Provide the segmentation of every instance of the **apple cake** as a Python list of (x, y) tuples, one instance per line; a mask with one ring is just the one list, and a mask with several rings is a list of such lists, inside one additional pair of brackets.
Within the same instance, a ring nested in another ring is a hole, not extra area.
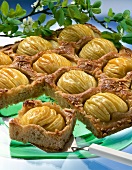
[(9, 123), (9, 131), (11, 139), (13, 139), (24, 142), (25, 143), (29, 142), (45, 150), (52, 151), (61, 151), (69, 140), (72, 134), (72, 132), (74, 128), (76, 118), (75, 115), (75, 111), (71, 109), (61, 109), (61, 107), (54, 103), (50, 103), (48, 102), (42, 103), (41, 101), (37, 100), (26, 100), (23, 104), (22, 108), (19, 112), (17, 117), (12, 119)]
[[(129, 48), (122, 47), (118, 50), (112, 42), (101, 37), (101, 32), (95, 27), (89, 24), (74, 24), (62, 29), (55, 30), (50, 37), (32, 36), (26, 38), (12, 45), (6, 46), (0, 49), (0, 56), (7, 56), (7, 63), (0, 63), (0, 72), (1, 76), (0, 85), (0, 108), (7, 107), (8, 105), (36, 97), (45, 94), (52, 97), (63, 109), (68, 108), (76, 111), (75, 117), (84, 123), (89, 130), (96, 136), (99, 138), (115, 133), (121, 130), (132, 126), (132, 109), (131, 105), (132, 87), (132, 52)], [(19, 116), (19, 118), (14, 120), (23, 121), (17, 126), (21, 129), (31, 126), (28, 117), (24, 116), (27, 121), (28, 118), (29, 125), (25, 124), (23, 118)], [(16, 129), (16, 125), (13, 119), (11, 123), (12, 128)], [(11, 138), (19, 140), (18, 138), (11, 135)], [(32, 126), (36, 128), (36, 124)], [(22, 140), (24, 141), (25, 136)]]

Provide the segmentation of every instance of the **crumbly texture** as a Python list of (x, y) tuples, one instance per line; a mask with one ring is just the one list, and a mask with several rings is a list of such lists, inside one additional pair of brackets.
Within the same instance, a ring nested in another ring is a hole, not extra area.
[[(41, 101), (29, 100), (24, 103), (22, 110), (20, 110), (18, 117), (11, 120), (9, 124), (9, 130), (10, 138), (16, 140), (21, 141), (25, 143), (29, 142), (39, 147), (44, 150), (53, 151), (59, 151), (63, 149), (65, 145), (69, 140), (72, 134), (73, 129), (75, 124), (75, 115), (74, 111), (70, 109), (64, 110), (60, 110), (60, 107), (55, 104), (47, 103), (42, 103)], [(38, 106), (48, 106), (51, 108), (53, 108), (58, 112), (62, 114), (65, 120), (66, 124), (66, 126), (60, 131), (57, 130), (54, 132), (47, 131), (42, 127), (38, 125), (32, 124), (26, 125), (22, 125), (20, 122), (21, 117), (30, 109)]]
[[(70, 69), (70, 68), (63, 68), (58, 70), (54, 73), (52, 75), (48, 75), (45, 81), (46, 94), (51, 95), (54, 99), (58, 101), (58, 104), (65, 108), (66, 107), (68, 107), (76, 109), (77, 113), (77, 118), (86, 125), (86, 126), (96, 137), (101, 138), (112, 134), (132, 126), (132, 95), (131, 86), (132, 76), (132, 72), (128, 72), (125, 77), (119, 79), (115, 78), (110, 78), (103, 73), (102, 69), (110, 59), (118, 57), (125, 54), (124, 49), (119, 53), (109, 52), (111, 53), (107, 54), (96, 61), (80, 60), (79, 59), (78, 66), (74, 68), (72, 67), (71, 69), (77, 69), (77, 68), (86, 72), (92, 75), (96, 78), (98, 86), (94, 88), (91, 88), (79, 94), (71, 94), (65, 93), (59, 90), (56, 83), (60, 76)], [(106, 122), (104, 122), (92, 115), (86, 113), (83, 108), (84, 102), (92, 96), (100, 92), (104, 93), (107, 92), (112, 93), (118, 96), (124, 101), (127, 103), (129, 109), (126, 113), (122, 113), (118, 112), (112, 114), (110, 121)], [(131, 57), (130, 55), (128, 56), (127, 54), (127, 57)], [(130, 52), (129, 50), (129, 54), (131, 54)]]
[[(100, 138), (104, 137), (111, 134), (115, 133), (121, 130), (132, 126), (132, 75), (132, 71), (128, 69), (125, 76), (121, 78), (111, 78), (104, 73), (103, 70), (104, 68), (111, 59), (122, 57), (132, 58), (132, 50), (123, 47), (117, 52), (112, 51), (108, 53), (96, 60), (91, 60), (79, 58), (79, 54), (81, 50), (87, 43), (93, 39), (90, 35), (89, 37), (85, 36), (81, 38), (78, 42), (61, 42), (58, 37), (62, 29), (58, 29), (60, 30), (55, 31), (51, 37), (45, 37), (48, 41), (53, 40), (57, 42), (60, 47), (55, 49), (45, 51), (41, 51), (33, 56), (22, 55), (18, 55), (16, 52), (19, 42), (15, 43), (14, 45), (10, 45), (0, 49), (4, 53), (9, 55), (13, 62), (7, 66), (0, 66), (0, 68), (5, 67), (9, 67), (17, 69), (27, 76), (29, 80), (30, 84), (25, 86), (22, 85), (15, 88), (9, 89), (0, 89), (0, 108), (6, 107), (11, 104), (17, 103), (26, 99), (27, 99), (39, 96), (43, 94), (50, 96), (57, 101), (58, 104), (63, 108), (68, 108), (75, 109), (77, 113), (76, 117), (85, 124), (88, 129), (96, 136)], [(40, 141), (44, 140), (45, 137), (47, 141), (51, 140), (53, 146), (52, 150), (58, 148), (58, 150), (62, 148), (64, 143), (68, 140), (70, 135), (67, 138), (67, 134), (71, 134), (73, 125), (67, 126), (64, 131), (54, 134), (47, 132), (41, 127), (37, 125), (28, 126), (23, 126), (20, 124), (18, 119), (14, 119), (10, 122), (11, 138), (25, 142), (29, 141), (29, 142), (33, 143), (36, 138), (36, 145), (43, 147), (43, 142), (40, 143), (37, 139), (38, 138), (42, 139)], [(100, 92), (103, 93), (107, 92), (112, 93), (120, 97), (128, 106), (128, 111), (125, 113), (114, 113), (109, 122), (102, 121), (94, 116), (86, 113), (83, 108), (84, 102), (92, 96)], [(70, 94), (62, 92), (57, 86), (57, 82), (62, 74), (72, 69), (77, 70), (81, 70), (89, 74), (94, 77), (97, 83), (97, 87), (91, 88), (79, 94)], [(70, 67), (63, 67), (51, 74), (44, 74), (35, 72), (32, 67), (34, 62), (45, 53), (56, 53), (61, 55), (66, 58), (72, 62), (74, 62), (74, 66)], [(96, 37), (100, 37), (100, 31), (95, 27), (91, 25), (85, 24), (92, 29)], [(46, 147), (51, 147), (50, 141), (48, 146), (48, 142), (44, 142)], [(25, 109), (30, 106), (28, 102), (28, 105), (22, 108)], [(30, 140), (26, 134), (30, 134), (31, 133)], [(125, 63), (123, 67), (126, 67)], [(18, 114), (23, 113), (22, 111)], [(34, 133), (35, 130), (35, 135), (33, 135)]]

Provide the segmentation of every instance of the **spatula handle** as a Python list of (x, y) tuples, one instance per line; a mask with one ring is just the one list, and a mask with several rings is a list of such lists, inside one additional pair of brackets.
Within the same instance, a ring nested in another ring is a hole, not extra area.
[(91, 144), (89, 147), (89, 152), (95, 154), (95, 155), (110, 159), (116, 161), (127, 165), (132, 166), (132, 154), (126, 153), (127, 152), (118, 151), (114, 149), (113, 149), (103, 146), (95, 144)]

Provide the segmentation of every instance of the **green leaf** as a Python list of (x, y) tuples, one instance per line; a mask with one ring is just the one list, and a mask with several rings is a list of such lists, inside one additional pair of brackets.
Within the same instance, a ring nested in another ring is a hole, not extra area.
[(111, 35), (112, 35), (112, 33), (107, 31), (103, 31), (101, 34), (101, 37), (109, 40), (113, 39)]
[(56, 23), (56, 19), (51, 19), (53, 20), (50, 20), (47, 22), (45, 27), (48, 28), (49, 28)]
[(35, 29), (34, 30), (34, 35), (39, 35), (39, 37), (42, 33), (41, 28), (41, 26), (40, 26)]
[(38, 18), (39, 23), (42, 24), (45, 20), (46, 18), (46, 14), (41, 14)]
[(22, 36), (24, 34), (20, 31), (16, 31), (14, 35), (15, 36)]
[(53, 32), (49, 29), (45, 28), (41, 30), (42, 32), (42, 36), (50, 36), (52, 33)]
[(101, 13), (101, 9), (99, 8), (92, 8), (92, 12), (95, 14), (100, 14)]
[(101, 1), (97, 1), (93, 3), (95, 4), (92, 5), (92, 8), (99, 8), (101, 6), (102, 2)]
[(130, 11), (129, 10), (125, 10), (123, 13), (123, 18), (127, 19), (128, 18), (130, 17)]
[(121, 35), (118, 33), (112, 33), (112, 36), (115, 43), (118, 43), (121, 39)]
[(70, 7), (68, 7), (67, 12), (69, 17), (72, 18), (74, 17), (74, 10)]
[(111, 7), (108, 12), (108, 15), (109, 17), (113, 17), (115, 14), (112, 9)]
[(18, 3), (16, 6), (16, 17), (21, 17), (25, 15), (26, 15), (26, 10), (24, 10)]
[(90, 18), (86, 15), (88, 14), (82, 13), (81, 14), (81, 18), (79, 22), (82, 24), (83, 24), (89, 21)]
[(124, 30), (120, 24), (117, 26), (117, 29), (119, 33), (123, 33), (124, 31)]
[(127, 27), (126, 32), (131, 33), (132, 33), (132, 26), (127, 25)]
[(109, 40), (113, 42), (117, 49), (118, 47), (118, 49), (121, 48), (122, 44), (119, 42), (121, 39), (120, 33), (113, 33), (106, 31), (105, 31), (101, 33), (101, 37)]
[(57, 23), (58, 21), (59, 26), (62, 26), (64, 23), (64, 19), (65, 15), (64, 17), (64, 12), (62, 8), (60, 8), (57, 12), (56, 10), (55, 16)]
[(126, 20), (122, 20), (120, 23), (120, 26), (124, 29), (122, 30), (126, 31), (128, 26), (127, 25), (125, 21)]
[[(78, 0), (78, 3), (76, 0), (75, 6), (76, 4), (78, 8), (81, 12), (82, 8), (83, 10), (87, 10), (88, 9), (88, 5), (86, 0)], [(72, 5), (73, 5), (73, 4), (72, 3)]]
[(8, 32), (11, 31), (12, 27), (11, 25), (7, 24), (3, 24), (4, 26), (3, 32), (8, 35)]
[(122, 45), (120, 42), (113, 42), (115, 46), (117, 49), (121, 49)]
[(4, 32), (3, 31), (5, 27), (3, 24), (0, 24), (0, 32)]
[(132, 44), (132, 33), (130, 33), (126, 34), (126, 35), (122, 37), (122, 41), (129, 44)]
[(53, 2), (49, 2), (49, 6), (48, 4), (49, 8), (49, 9), (53, 10), (54, 6), (54, 3)]
[(109, 40), (114, 42), (118, 42), (121, 38), (120, 34), (118, 33), (112, 33), (107, 31), (104, 31), (101, 33), (101, 37)]
[(2, 5), (1, 6), (1, 11), (4, 16), (7, 16), (9, 12), (9, 5), (7, 1), (3, 1)]
[(16, 13), (14, 9), (12, 7), (9, 11), (8, 17), (12, 18), (16, 16)]
[(11, 18), (8, 17), (7, 20), (10, 24), (16, 25), (20, 25), (22, 22), (21, 21), (17, 19)]
[(110, 18), (106, 17), (104, 17), (104, 22), (105, 20), (108, 24), (110, 22)]
[(89, 10), (91, 6), (91, 1), (89, 0), (87, 0), (86, 2), (87, 4)]
[(37, 29), (39, 24), (38, 25), (38, 21), (35, 21), (32, 26), (33, 29)]
[(43, 0), (42, 2), (41, 0), (41, 4), (45, 6), (49, 5), (49, 1), (47, 0)]
[(114, 15), (113, 19), (114, 17), (114, 21), (115, 20), (118, 22), (122, 20), (123, 18), (123, 14), (121, 13), (117, 13), (119, 14)]
[(75, 5), (69, 5), (68, 8), (70, 10), (72, 14), (72, 18), (81, 19), (81, 14), (77, 6)]
[(93, 17), (93, 13), (91, 8), (89, 11), (89, 17)]
[(132, 19), (130, 18), (129, 18), (125, 20), (126, 24), (130, 26), (132, 26)]
[(64, 22), (64, 25), (65, 27), (69, 25), (72, 25), (72, 20), (70, 18), (66, 18)]
[(11, 35), (17, 31), (18, 30), (18, 26), (14, 25), (13, 24), (11, 31)]
[(66, 7), (68, 3), (68, 0), (64, 0), (62, 3), (62, 8)]

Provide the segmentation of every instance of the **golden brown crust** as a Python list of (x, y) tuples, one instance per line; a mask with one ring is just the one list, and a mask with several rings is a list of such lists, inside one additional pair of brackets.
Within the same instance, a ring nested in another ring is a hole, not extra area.
[[(18, 117), (11, 120), (9, 124), (9, 130), (11, 139), (13, 139), (24, 142), (24, 143), (29, 142), (45, 150), (46, 149), (47, 151), (47, 149), (51, 151), (58, 151), (63, 149), (66, 142), (68, 142), (71, 136), (75, 123), (75, 113), (74, 111), (70, 109), (64, 110), (60, 110), (60, 107), (55, 104), (47, 103), (42, 103), (41, 101), (29, 100), (23, 104), (23, 108), (22, 109), (19, 113)], [(57, 130), (54, 132), (47, 131), (42, 127), (39, 125), (34, 124), (22, 125), (20, 122), (22, 116), (30, 109), (38, 106), (49, 106), (49, 107), (54, 109), (58, 112), (64, 117), (66, 124), (66, 125), (61, 131)]]
[(39, 96), (43, 94), (44, 94), (44, 79), (42, 78), (40, 79), (39, 79), (35, 81), (28, 85), (21, 85), (15, 88), (9, 89), (10, 90), (6, 89), (0, 89), (0, 108), (8, 107), (10, 105), (18, 103), (21, 101), (23, 101), (30, 98), (34, 98)]
[[(111, 51), (104, 55), (95, 59), (84, 59), (79, 57), (81, 49), (89, 42), (93, 40), (96, 37), (100, 37), (100, 31), (95, 27), (89, 24), (85, 24), (92, 30), (93, 34), (86, 36), (81, 37), (79, 40), (70, 42), (65, 42), (59, 39), (59, 35), (63, 29), (60, 29), (53, 33), (52, 37), (44, 37), (48, 40), (54, 40), (57, 44), (56, 48), (48, 50), (41, 51), (36, 54), (32, 56), (24, 55), (19, 55), (16, 53), (18, 46), (21, 41), (16, 43), (17, 44), (7, 46), (1, 49), (0, 50), (1, 51), (9, 55), (13, 62), (6, 67), (14, 68), (22, 72), (28, 77), (30, 84), (25, 86), (20, 86), (9, 90), (5, 89), (0, 89), (0, 108), (4, 107), (17, 102), (22, 101), (28, 98), (36, 97), (44, 93), (48, 95), (57, 100), (59, 104), (63, 107), (68, 107), (76, 109), (78, 119), (85, 123), (88, 129), (92, 131), (95, 136), (99, 137), (103, 137), (111, 134), (121, 130), (128, 127), (132, 126), (132, 114), (131, 110), (132, 104), (132, 93), (132, 67), (128, 63), (130, 62), (125, 62), (125, 59), (132, 59), (132, 52), (130, 49), (123, 47), (118, 51), (115, 48), (115, 52)], [(124, 113), (116, 112), (113, 116), (110, 121), (104, 122), (95, 116), (86, 113), (83, 107), (86, 100), (99, 93), (111, 93), (116, 95), (122, 99), (127, 105), (129, 109), (124, 115)], [(82, 93), (76, 94), (63, 93), (57, 85), (57, 83), (61, 76), (72, 69), (75, 70), (80, 70), (94, 77), (97, 83), (97, 87), (93, 87), (86, 90), (86, 88)], [(62, 67), (53, 73), (52, 74), (44, 73), (38, 73), (33, 69), (33, 65), (42, 55), (49, 53), (55, 53), (61, 55), (72, 62), (74, 62), (76, 66), (68, 67)], [(120, 74), (120, 68), (117, 73), (116, 65), (119, 69), (120, 65), (122, 65), (123, 74), (119, 78), (112, 76), (115, 74)], [(124, 58), (123, 59), (124, 63), (123, 63), (118, 64), (118, 60), (116, 62), (112, 59), (120, 59)], [(113, 75), (106, 74), (107, 70), (111, 72), (114, 70)], [(31, 101), (30, 104), (28, 102), (28, 107), (35, 107)], [(110, 66), (104, 69), (108, 65), (109, 61), (113, 62)], [(35, 126), (35, 130), (37, 131), (38, 127)], [(23, 109), (28, 109), (25, 105)], [(4, 65), (0, 68), (5, 67)], [(32, 126), (31, 130), (34, 128)]]
[[(132, 71), (127, 73), (125, 77), (119, 79), (117, 78), (112, 78), (108, 77), (104, 72), (103, 74), (103, 68), (107, 63), (110, 59), (121, 57), (125, 56), (114, 52), (110, 52), (99, 59), (94, 61), (88, 60), (84, 60), (80, 59), (77, 66), (69, 68), (63, 68), (58, 70), (54, 73), (50, 75), (47, 76), (45, 80), (46, 84), (46, 93), (50, 95), (57, 100), (59, 104), (63, 107), (68, 107), (75, 108), (77, 112), (77, 118), (83, 122), (87, 127), (89, 129), (93, 132), (94, 135), (100, 138), (114, 133), (128, 127), (132, 126), (132, 93), (131, 89), (132, 75)], [(83, 107), (85, 101), (91, 97), (92, 96), (99, 93), (104, 93), (107, 92), (114, 94), (118, 96), (124, 101), (125, 101), (128, 106), (129, 110), (125, 113), (116, 112), (112, 117), (110, 121), (106, 122), (104, 122), (97, 118), (91, 115), (86, 114)], [(71, 69), (76, 69), (83, 70), (88, 73), (94, 76), (98, 82), (98, 86), (94, 88), (91, 88), (79, 94), (71, 94), (65, 93), (59, 90), (56, 83), (63, 73)], [(126, 56), (126, 52), (125, 55)]]
[[(122, 83), (117, 81), (109, 83), (109, 85), (106, 83), (104, 86), (104, 83), (98, 87), (96, 88), (92, 88), (88, 90), (83, 93), (74, 95), (68, 94), (63, 93), (58, 91), (57, 93), (58, 95), (61, 100), (59, 100), (59, 104), (63, 106), (69, 106), (76, 109), (77, 113), (77, 118), (85, 124), (89, 130), (91, 130), (96, 137), (101, 138), (119, 131), (121, 130), (132, 126), (132, 94), (126, 87), (124, 84), (124, 80), (123, 79)], [(109, 92), (118, 96), (124, 101), (127, 103), (129, 110), (126, 112), (125, 113), (117, 112), (113, 114), (110, 121), (106, 122), (99, 119), (91, 115), (85, 113), (83, 106), (86, 100), (90, 98), (92, 96), (99, 93), (106, 93), (104, 92)], [(64, 105), (62, 101), (64, 101), (65, 105)], [(107, 88), (105, 87), (106, 84)]]

